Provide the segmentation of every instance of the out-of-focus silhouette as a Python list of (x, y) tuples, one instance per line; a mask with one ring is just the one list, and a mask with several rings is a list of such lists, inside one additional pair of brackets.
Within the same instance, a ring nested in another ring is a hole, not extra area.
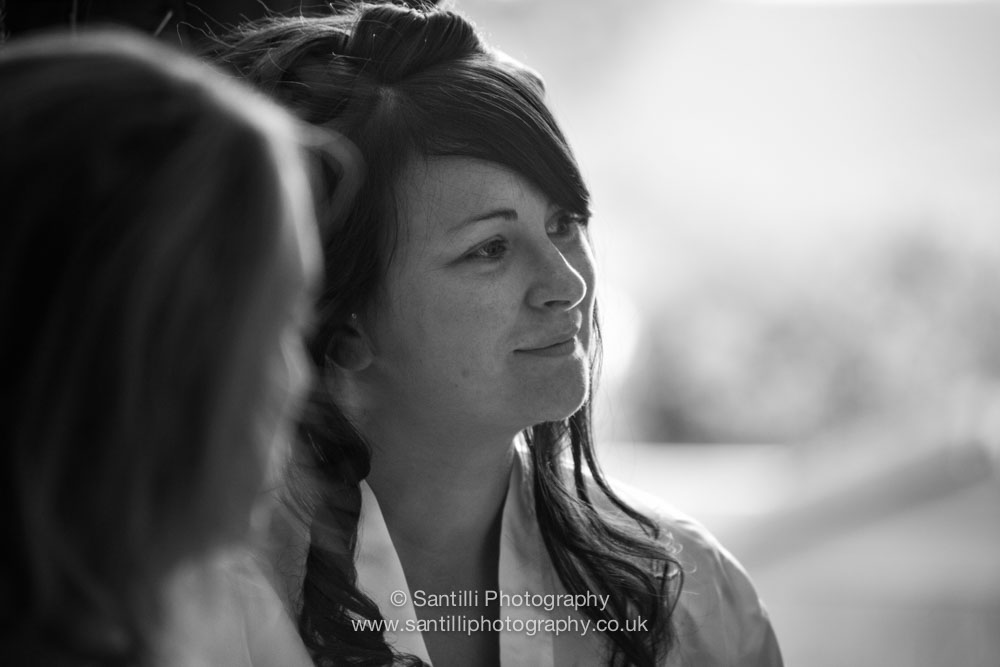
[[(4, 398), (0, 412), (0, 514), (8, 539), (2, 551), (1, 650), (4, 665), (242, 664), (248, 658), (277, 665), (308, 664), (300, 642), (253, 563), (237, 556), (257, 517), (262, 486), (279, 470), (302, 395), (312, 381), (301, 340), (312, 309), (312, 288), (321, 273), (308, 163), (318, 139), (276, 106), (207, 65), (130, 30), (15, 37), (0, 49), (0, 192), (3, 242), (0, 246), (0, 381)], [(232, 550), (228, 564), (214, 558)]]

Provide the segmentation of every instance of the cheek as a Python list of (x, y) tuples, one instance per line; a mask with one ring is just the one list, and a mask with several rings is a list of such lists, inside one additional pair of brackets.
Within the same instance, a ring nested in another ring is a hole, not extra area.
[(501, 290), (491, 288), (479, 289), (465, 281), (456, 281), (443, 284), (426, 285), (423, 289), (411, 291), (407, 300), (398, 299), (393, 312), (393, 338), (413, 354), (432, 364), (446, 359), (465, 367), (479, 365), (477, 359), (495, 354), (500, 349), (517, 312), (502, 297)]

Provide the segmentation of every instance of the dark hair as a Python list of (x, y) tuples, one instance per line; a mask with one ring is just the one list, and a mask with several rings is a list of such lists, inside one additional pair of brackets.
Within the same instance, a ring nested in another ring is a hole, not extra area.
[[(364, 312), (374, 298), (393, 252), (396, 226), (394, 187), (408, 159), (419, 156), (459, 156), (477, 158), (508, 167), (531, 182), (565, 210), (587, 217), (589, 195), (568, 145), (546, 105), (542, 83), (536, 74), (485, 46), (467, 19), (429, 3), (416, 3), (418, 8), (366, 4), (336, 16), (276, 18), (249, 24), (222, 39), (210, 53), (312, 123), (335, 129), (354, 141), (367, 164), (367, 178), (342, 228), (324, 238), (326, 262), (340, 271), (332, 271), (321, 304), (320, 332), (313, 347), (315, 363), (325, 368), (337, 330), (353, 312)], [(533, 459), (536, 512), (547, 549), (563, 584), (571, 592), (597, 591), (612, 596), (607, 609), (587, 608), (585, 614), (594, 619), (647, 618), (649, 631), (612, 633), (613, 664), (654, 665), (671, 644), (670, 617), (682, 577), (670, 551), (660, 543), (658, 525), (624, 503), (609, 486), (594, 459), (589, 403), (566, 421), (536, 425), (525, 433)], [(330, 398), (318, 396), (323, 424), (306, 423), (302, 433), (315, 450), (322, 477), (334, 495), (319, 502), (303, 589), (300, 630), (319, 663), (384, 664), (393, 656), (379, 633), (354, 631), (350, 617), (382, 618), (376, 605), (356, 589), (352, 557), (360, 500), (358, 484), (369, 472), (369, 450)], [(603, 515), (591, 495), (588, 474), (601, 494), (623, 513), (625, 521)], [(565, 466), (568, 448), (573, 471)]]
[(281, 231), (289, 216), (289, 196), (283, 183), (299, 152), (296, 123), (272, 102), (192, 58), (124, 30), (70, 35), (51, 34), (10, 41), (0, 52), (0, 195), (4, 238), (0, 246), (0, 343), (2, 388), (0, 502), (4, 529), (14, 538), (3, 550), (0, 647), (36, 664), (144, 664), (160, 620), (163, 580), (180, 562), (241, 538), (267, 470), (268, 448), (253, 417), (268, 397), (263, 338), (251, 325), (277, 306), (264, 295), (274, 279)]

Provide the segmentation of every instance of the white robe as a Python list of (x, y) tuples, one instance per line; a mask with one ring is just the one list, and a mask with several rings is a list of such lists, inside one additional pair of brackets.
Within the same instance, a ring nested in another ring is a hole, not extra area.
[[(664, 539), (670, 539), (681, 548), (678, 556), (685, 573), (683, 590), (672, 617), (677, 638), (676, 647), (663, 662), (664, 667), (782, 667), (780, 651), (766, 611), (744, 569), (701, 525), (647, 494), (615, 483), (614, 488), (625, 501), (658, 522)], [(586, 616), (570, 607), (554, 607), (544, 602), (558, 599), (549, 596), (566, 594), (548, 555), (536, 521), (528, 455), (521, 446), (515, 459), (503, 511), (498, 579), (500, 591), (512, 595), (528, 593), (536, 598), (512, 598), (500, 607), (501, 622), (511, 629), (500, 631), (500, 662), (506, 667), (603, 667), (608, 664), (609, 641), (592, 627), (583, 635)], [(387, 622), (398, 629), (385, 632), (388, 643), (400, 652), (414, 655), (431, 664), (414, 605), (414, 592), (409, 587), (375, 495), (367, 484), (362, 483), (362, 501), (357, 550), (358, 587), (377, 603)], [(459, 619), (447, 618), (455, 631), (462, 631)], [(596, 487), (591, 498), (604, 498)]]

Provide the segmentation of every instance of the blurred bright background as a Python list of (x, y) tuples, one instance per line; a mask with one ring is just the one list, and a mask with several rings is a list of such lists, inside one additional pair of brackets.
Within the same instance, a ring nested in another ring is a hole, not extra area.
[(765, 598), (789, 666), (999, 667), (1000, 652), (1000, 2), (773, 2), (505, 0), (456, 0), (500, 48), (540, 71), (593, 192), (593, 236), (599, 261), (605, 341), (604, 371), (596, 402), (603, 461), (609, 474), (651, 491), (704, 522), (746, 566)]
[[(789, 667), (1000, 667), (1000, 2), (850, 0), (722, 3), (703, 0), (451, 0), (503, 50), (539, 71), (593, 192), (593, 236), (599, 261), (605, 354), (602, 383), (595, 399), (603, 463), (612, 476), (650, 491), (704, 522), (745, 565), (767, 603)], [(224, 21), (316, 3), (293, 0), (139, 0), (131, 4), (94, 0), (72, 6), (115, 13), (146, 29), (176, 36), (179, 6), (189, 22), (207, 13)], [(70, 0), (7, 1), (12, 27), (68, 16)]]

